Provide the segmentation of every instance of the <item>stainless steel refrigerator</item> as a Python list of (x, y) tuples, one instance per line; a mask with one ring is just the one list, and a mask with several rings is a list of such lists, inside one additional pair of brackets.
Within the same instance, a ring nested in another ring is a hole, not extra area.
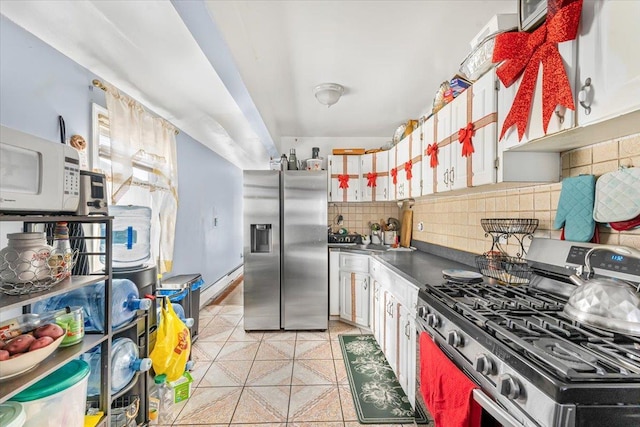
[(329, 306), (327, 232), (327, 171), (285, 171), (261, 170), (257, 171), (244, 171), (243, 196), (244, 226), (244, 330), (324, 330), (328, 328)]

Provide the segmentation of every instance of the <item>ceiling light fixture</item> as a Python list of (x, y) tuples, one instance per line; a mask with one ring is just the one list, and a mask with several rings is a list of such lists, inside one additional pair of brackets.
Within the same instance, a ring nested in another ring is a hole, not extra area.
[(344, 87), (338, 84), (332, 83), (325, 83), (319, 85), (314, 88), (314, 93), (316, 98), (320, 103), (329, 107), (334, 104), (337, 103), (340, 98), (344, 92)]

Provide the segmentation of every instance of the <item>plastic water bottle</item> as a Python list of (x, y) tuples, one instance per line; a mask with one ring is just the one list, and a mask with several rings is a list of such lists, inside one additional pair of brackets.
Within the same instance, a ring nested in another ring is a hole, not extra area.
[(191, 328), (194, 324), (195, 322), (193, 318), (186, 318), (185, 310), (184, 309), (182, 305), (178, 303), (172, 303), (172, 306), (176, 314), (183, 322), (187, 328)]
[(173, 420), (173, 393), (166, 380), (166, 374), (159, 374), (154, 377), (154, 382), (149, 392), (149, 415), (150, 425), (171, 425)]
[[(104, 331), (104, 294), (105, 282), (103, 281), (95, 284), (82, 288), (35, 303), (33, 307), (33, 312), (38, 313), (59, 309), (69, 306), (83, 306), (86, 331)], [(151, 307), (152, 301), (146, 298), (139, 298), (139, 292), (137, 286), (131, 281), (127, 279), (112, 279), (112, 286), (111, 324), (114, 330), (130, 322), (135, 318), (137, 310), (147, 310)]]
[[(119, 338), (114, 340), (112, 344), (111, 361), (111, 390), (112, 394), (117, 393), (129, 384), (137, 372), (146, 372), (151, 368), (152, 362), (150, 358), (139, 358), (138, 346), (130, 339), (126, 338)], [(99, 394), (101, 381), (100, 374), (100, 347), (97, 347), (93, 352), (84, 354), (82, 358), (89, 363), (91, 370), (87, 391), (87, 396), (94, 396)]]

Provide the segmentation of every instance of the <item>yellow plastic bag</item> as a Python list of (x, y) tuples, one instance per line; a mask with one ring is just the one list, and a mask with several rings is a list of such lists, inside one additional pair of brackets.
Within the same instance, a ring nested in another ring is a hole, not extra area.
[(169, 298), (165, 298), (166, 307), (162, 307), (161, 313), (162, 319), (159, 323), (156, 338), (156, 342), (153, 350), (150, 355), (152, 361), (155, 374), (167, 374), (167, 381), (174, 381), (180, 378), (185, 371), (185, 367), (189, 357), (191, 345), (190, 331), (177, 315), (173, 309)]

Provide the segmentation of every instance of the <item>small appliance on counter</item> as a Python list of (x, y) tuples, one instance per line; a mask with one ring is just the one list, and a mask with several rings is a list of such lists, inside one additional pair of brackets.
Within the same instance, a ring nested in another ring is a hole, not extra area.
[(332, 233), (328, 233), (328, 244), (351, 244), (353, 245), (358, 244), (362, 244), (362, 237), (358, 234), (350, 234)]
[(106, 196), (106, 175), (99, 173), (80, 170), (80, 188), (79, 195), (80, 199), (76, 215), (108, 215), (108, 206)]
[(79, 201), (79, 159), (78, 152), (70, 146), (59, 144), (0, 125), (0, 168), (2, 175), (0, 182), (0, 212), (24, 213), (65, 212), (72, 213), (77, 210)]

